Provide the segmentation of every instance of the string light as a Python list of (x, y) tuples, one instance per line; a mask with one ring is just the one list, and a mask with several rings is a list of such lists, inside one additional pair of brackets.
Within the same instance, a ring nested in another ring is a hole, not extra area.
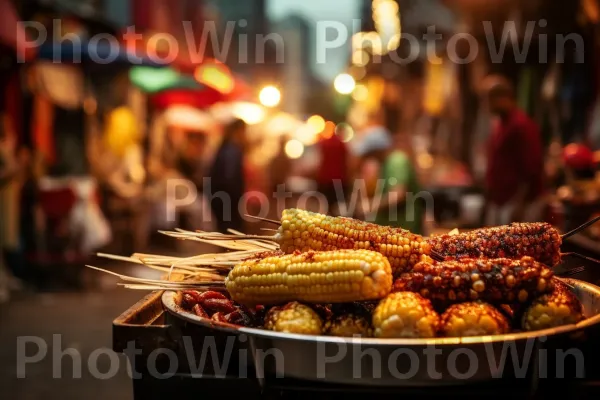
[(373, 0), (373, 18), (377, 32), (381, 40), (384, 50), (384, 54), (397, 49), (400, 43), (401, 31), (401, 23), (400, 12), (398, 4), (395, 0)]
[(361, 54), (366, 49), (370, 49), (372, 54), (377, 56), (381, 56), (398, 49), (401, 39), (401, 18), (399, 6), (396, 0), (373, 0), (372, 7), (372, 15), (376, 30), (375, 32), (358, 32), (352, 37), (353, 51), (352, 61), (354, 65), (364, 66), (370, 61)]

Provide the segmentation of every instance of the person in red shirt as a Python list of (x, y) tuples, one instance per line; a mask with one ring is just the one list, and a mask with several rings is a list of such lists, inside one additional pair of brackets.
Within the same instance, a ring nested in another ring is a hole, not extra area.
[(491, 112), (497, 117), (488, 144), (488, 154), (486, 182), (486, 225), (502, 225), (514, 222), (531, 222), (541, 220), (543, 215), (544, 173), (544, 164), (543, 143), (539, 127), (527, 114), (518, 107), (514, 88), (509, 81), (501, 77), (491, 77), (486, 88), (487, 98)]
[(322, 137), (317, 144), (320, 161), (317, 173), (316, 180), (318, 187), (318, 192), (322, 194), (327, 200), (329, 210), (336, 212), (338, 203), (345, 201), (347, 191), (349, 160), (349, 156), (347, 147), (340, 137), (341, 132), (337, 132), (328, 137)]

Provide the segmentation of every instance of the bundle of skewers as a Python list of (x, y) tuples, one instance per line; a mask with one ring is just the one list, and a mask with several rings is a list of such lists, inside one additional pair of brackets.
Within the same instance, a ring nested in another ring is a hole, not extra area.
[(387, 227), (343, 217), (333, 217), (298, 209), (284, 210), (280, 221), (263, 220), (278, 226), (273, 236), (245, 235), (239, 231), (227, 234), (178, 230), (162, 233), (178, 239), (210, 243), (231, 252), (182, 258), (137, 254), (130, 257), (102, 256), (141, 264), (166, 273), (168, 278), (159, 280), (142, 279), (103, 271), (118, 276), (126, 288), (146, 290), (168, 290), (181, 292), (181, 308), (200, 317), (239, 326), (259, 327), (275, 331), (301, 334), (390, 338), (419, 338), (497, 335), (518, 331), (532, 331), (579, 323), (584, 318), (582, 306), (565, 282), (553, 272), (564, 257), (578, 255), (561, 253), (562, 241), (599, 220), (594, 220), (562, 236), (552, 225), (544, 223), (522, 223), (426, 238), (402, 229)]

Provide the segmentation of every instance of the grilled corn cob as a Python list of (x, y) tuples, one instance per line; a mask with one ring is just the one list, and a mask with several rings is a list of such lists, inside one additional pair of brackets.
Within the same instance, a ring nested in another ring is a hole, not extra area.
[(405, 292), (398, 292), (390, 295), (381, 301), (375, 310), (373, 316), (374, 337), (385, 338), (431, 338), (436, 335), (439, 325), (439, 316), (435, 311), (430, 301), (415, 293)]
[(333, 318), (325, 323), (324, 333), (331, 336), (346, 337), (353, 337), (355, 336), (368, 337), (372, 336), (372, 330), (369, 321), (363, 317), (350, 314), (342, 315)]
[(508, 319), (498, 310), (489, 304), (480, 302), (472, 302), (466, 303), (456, 304), (448, 308), (441, 316), (441, 326), (440, 331), (441, 335), (448, 337), (458, 337), (477, 336), (498, 335), (508, 333), (510, 329), (510, 325)]
[(529, 256), (541, 263), (551, 266), (559, 264), (561, 260), (560, 249), (562, 242), (559, 232), (551, 225), (547, 223), (515, 223), (511, 225), (479, 229), (473, 231), (451, 235), (436, 236), (429, 239), (432, 250), (447, 258), (502, 258), (519, 259), (525, 256)]
[(553, 290), (552, 270), (528, 257), (524, 257), (520, 260), (500, 259), (466, 259), (436, 263), (421, 263), (415, 266), (412, 272), (404, 274), (394, 282), (394, 291), (409, 291), (419, 293), (424, 297), (443, 304), (470, 301), (481, 300), (497, 304), (518, 302), (523, 303), (538, 296), (549, 292)]
[(340, 251), (300, 253), (282, 256), (270, 257), (258, 260), (251, 260), (240, 263), (231, 270), (225, 282), (227, 290), (233, 300), (245, 305), (275, 305), (293, 301), (300, 301), (310, 303), (335, 303), (381, 299), (391, 292), (392, 276), (388, 260), (380, 253), (364, 250), (340, 250)]
[(333, 217), (298, 209), (287, 209), (282, 213), (281, 224), (276, 239), (279, 243), (282, 250), (288, 254), (297, 251), (305, 252), (310, 250), (321, 251), (345, 249), (363, 249), (377, 251), (387, 257), (395, 275), (409, 270), (417, 263), (423, 261), (429, 261), (430, 246), (421, 236), (413, 234), (406, 230), (382, 226), (348, 218), (338, 217)]
[(522, 319), (522, 328), (527, 331), (541, 330), (571, 324), (575, 324), (584, 319), (582, 311), (582, 305), (575, 295), (561, 281), (556, 281), (554, 290), (552, 292), (542, 296), (534, 301), (530, 307), (524, 313)]
[(290, 333), (314, 335), (318, 335), (322, 334), (323, 328), (323, 322), (317, 313), (309, 307), (296, 302), (291, 302), (282, 307), (274, 307), (270, 309), (265, 318), (265, 322), (264, 327), (269, 330), (281, 332)]

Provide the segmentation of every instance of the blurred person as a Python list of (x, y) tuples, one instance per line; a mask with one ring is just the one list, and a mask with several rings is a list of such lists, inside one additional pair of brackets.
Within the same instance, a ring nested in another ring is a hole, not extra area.
[(206, 134), (201, 131), (188, 131), (186, 135), (186, 141), (179, 158), (178, 167), (181, 173), (189, 180), (194, 183), (199, 190), (201, 189), (203, 180), (205, 173), (204, 162), (203, 157), (205, 153), (206, 145)]
[(285, 147), (289, 139), (289, 135), (282, 135), (279, 139), (279, 148), (278, 153), (271, 161), (269, 166), (270, 182), (270, 187), (273, 193), (277, 193), (278, 186), (286, 183), (292, 171), (292, 163), (285, 151)]
[(326, 198), (329, 209), (337, 210), (337, 206), (341, 201), (345, 200), (348, 187), (349, 156), (347, 147), (340, 136), (345, 133), (337, 129), (334, 134), (329, 136), (322, 135), (317, 144), (317, 149), (319, 153), (319, 162), (318, 169), (316, 174), (317, 190)]
[(514, 86), (504, 77), (490, 76), (484, 85), (486, 98), (491, 113), (497, 117), (488, 142), (488, 150), (486, 184), (485, 224), (489, 226), (508, 224), (512, 222), (528, 222), (542, 220), (544, 205), (544, 176), (543, 143), (539, 127), (525, 112), (518, 107)]
[(16, 141), (13, 135), (7, 132), (8, 128), (6, 119), (3, 115), (0, 124), (0, 240), (0, 304), (9, 300), (9, 289), (13, 278), (12, 274), (9, 270), (7, 256), (18, 248), (19, 225), (18, 216), (18, 185), (19, 187), (18, 177), (20, 170), (19, 164), (16, 154)]
[(365, 218), (372, 213), (373, 217), (372, 222), (381, 225), (406, 229), (416, 234), (423, 234), (424, 216), (425, 209), (421, 201), (412, 199), (412, 196), (417, 196), (421, 189), (418, 180), (415, 168), (406, 152), (395, 148), (392, 136), (388, 130), (379, 124), (373, 124), (352, 144), (352, 151), (359, 158), (359, 162), (363, 163), (369, 160), (376, 160), (379, 164), (379, 181), (375, 195), (371, 198), (362, 202), (358, 217)]
[[(210, 202), (213, 213), (217, 223), (217, 227), (220, 232), (225, 233), (230, 229), (242, 231), (244, 227), (244, 221), (239, 211), (239, 206), (246, 189), (244, 154), (247, 148), (247, 125), (243, 120), (237, 119), (225, 126), (223, 133), (223, 140), (215, 156), (209, 175), (211, 180), (210, 193), (206, 193)], [(226, 194), (227, 198), (223, 200), (222, 196)]]

